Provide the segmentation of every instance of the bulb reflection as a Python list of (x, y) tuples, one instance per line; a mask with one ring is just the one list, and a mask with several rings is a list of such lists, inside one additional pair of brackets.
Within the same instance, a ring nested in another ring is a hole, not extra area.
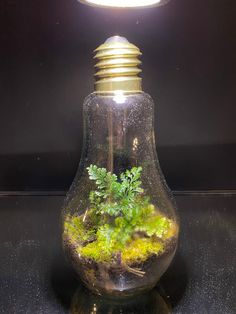
[(138, 144), (138, 138), (136, 137), (135, 139), (134, 137), (132, 150), (135, 151), (137, 150), (139, 142)]
[(149, 313), (150, 314), (167, 314), (171, 313), (171, 307), (158, 292), (156, 289), (153, 290), (146, 294), (137, 296), (132, 298), (122, 299), (108, 299), (95, 295), (82, 286), (76, 292), (72, 300), (71, 306), (70, 313), (75, 314), (123, 314), (127, 313), (128, 314), (132, 313), (139, 314)]

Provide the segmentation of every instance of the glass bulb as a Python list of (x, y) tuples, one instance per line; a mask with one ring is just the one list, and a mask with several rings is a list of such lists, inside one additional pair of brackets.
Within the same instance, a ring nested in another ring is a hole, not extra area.
[(96, 73), (95, 92), (89, 95), (85, 100), (83, 109), (84, 113), (84, 140), (82, 156), (76, 176), (68, 193), (63, 210), (63, 241), (65, 250), (76, 271), (87, 287), (99, 294), (124, 297), (136, 294), (154, 287), (171, 262), (176, 249), (179, 229), (175, 202), (162, 174), (157, 157), (153, 126), (154, 120), (154, 104), (152, 98), (142, 91), (138, 57), (141, 53), (137, 47), (120, 37), (116, 36), (111, 38), (95, 50), (95, 58), (99, 60), (96, 65)]
[(70, 306), (70, 313), (73, 314), (125, 314), (129, 313), (142, 314), (168, 314), (172, 313), (172, 309), (167, 296), (159, 293), (158, 289), (153, 289), (152, 291), (145, 294), (140, 295), (139, 298), (133, 297), (118, 300), (110, 298), (102, 298), (99, 296), (89, 292), (88, 290), (83, 287), (79, 286), (72, 298)]
[(90, 5), (94, 6), (109, 7), (126, 8), (145, 7), (160, 6), (170, 1), (168, 0), (80, 0), (80, 2)]

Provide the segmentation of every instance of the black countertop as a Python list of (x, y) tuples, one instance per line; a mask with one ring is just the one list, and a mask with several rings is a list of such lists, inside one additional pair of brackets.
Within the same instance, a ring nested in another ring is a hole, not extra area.
[(63, 197), (59, 196), (6, 196), (0, 198), (0, 313), (24, 313), (37, 314), (70, 313), (73, 307), (75, 313), (86, 314), (143, 313), (172, 313), (203, 314), (207, 313), (218, 314), (231, 314), (236, 313), (236, 274), (235, 270), (236, 260), (236, 196), (228, 194), (222, 195), (189, 195), (176, 197), (181, 221), (181, 232), (178, 251), (172, 264), (155, 289), (146, 295), (123, 302), (105, 300), (90, 293), (77, 281), (71, 268), (65, 261), (61, 246), (60, 213)]

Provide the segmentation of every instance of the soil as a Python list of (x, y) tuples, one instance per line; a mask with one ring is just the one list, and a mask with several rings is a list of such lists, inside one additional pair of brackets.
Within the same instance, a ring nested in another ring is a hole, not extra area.
[(177, 242), (177, 238), (172, 238), (169, 242), (165, 244), (165, 250), (158, 255), (152, 255), (145, 261), (141, 263), (138, 262), (128, 266), (120, 264), (120, 265), (108, 263), (98, 263), (90, 259), (83, 258), (76, 251), (76, 246), (72, 244), (68, 237), (64, 237), (64, 248), (68, 257), (72, 263), (74, 268), (87, 287), (94, 292), (101, 295), (105, 295), (113, 297), (125, 297), (141, 293), (154, 287), (161, 276), (165, 271), (169, 265), (175, 253)]

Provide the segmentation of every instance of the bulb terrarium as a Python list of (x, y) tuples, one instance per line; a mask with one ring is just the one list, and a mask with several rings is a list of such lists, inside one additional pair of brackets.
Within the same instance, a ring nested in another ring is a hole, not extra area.
[(123, 37), (115, 36), (110, 38), (95, 50), (96, 68), (96, 74), (95, 91), (85, 99), (83, 110), (84, 118), (84, 139), (82, 155), (76, 176), (68, 193), (63, 210), (63, 242), (66, 253), (73, 265), (75, 270), (86, 286), (98, 294), (124, 297), (142, 292), (154, 287), (171, 262), (176, 249), (179, 229), (175, 202), (161, 172), (156, 152), (153, 123), (154, 119), (154, 104), (152, 98), (142, 91), (139, 64), (140, 50)]

